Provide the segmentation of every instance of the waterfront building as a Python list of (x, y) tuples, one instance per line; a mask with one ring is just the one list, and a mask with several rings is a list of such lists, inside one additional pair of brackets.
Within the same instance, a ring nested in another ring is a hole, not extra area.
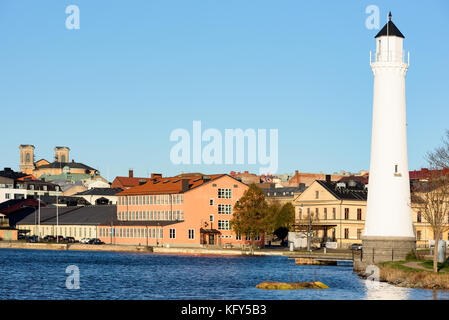
[(366, 215), (366, 207), (367, 191), (364, 184), (353, 181), (347, 183), (331, 181), (331, 177), (328, 175), (326, 180), (315, 180), (306, 190), (296, 197), (293, 203), (295, 208), (296, 227), (297, 231), (302, 231), (307, 230), (309, 223), (315, 235), (316, 242), (337, 242), (338, 247), (345, 248), (354, 243), (360, 243)]
[[(339, 248), (343, 248), (347, 247), (354, 243), (362, 244), (362, 237), (365, 226), (366, 218), (367, 196), (368, 185), (352, 180), (344, 182), (342, 181), (337, 182), (327, 181), (316, 181), (302, 193), (294, 199), (293, 203), (295, 207), (295, 215), (297, 228), (302, 223), (302, 230), (306, 229), (308, 214), (312, 214), (314, 218), (319, 217), (312, 223), (317, 225), (315, 232), (315, 238), (320, 242), (326, 237), (331, 241), (337, 242)], [(429, 223), (424, 218), (420, 209), (419, 204), (412, 203), (411, 208), (411, 213), (416, 244), (416, 247), (425, 248), (432, 242), (433, 236), (432, 230)], [(449, 240), (449, 232), (442, 234), (442, 240)], [(324, 235), (325, 226), (328, 231), (326, 235)]]
[[(173, 177), (154, 176), (150, 181), (128, 189), (118, 194), (117, 215), (118, 223), (113, 227), (104, 225), (104, 230), (100, 229), (100, 239), (107, 240), (111, 238), (114, 243), (132, 244), (188, 246), (219, 245), (239, 246), (248, 244), (251, 238), (236, 234), (232, 230), (230, 224), (233, 214), (233, 207), (247, 189), (248, 186), (226, 174), (204, 175), (194, 175), (184, 174)], [(257, 244), (263, 244), (263, 235), (255, 239)]]
[(78, 241), (84, 238), (99, 238), (99, 233), (100, 225), (113, 225), (116, 218), (116, 206), (108, 205), (100, 206), (81, 206), (73, 207), (67, 206), (58, 208), (58, 219), (57, 214), (56, 207), (41, 207), (40, 210), (36, 207), (25, 207), (16, 211), (14, 215), (21, 218), (16, 218), (14, 225), (20, 233), (28, 235), (37, 235), (42, 238), (48, 235), (55, 236), (60, 235), (64, 237), (73, 237)]

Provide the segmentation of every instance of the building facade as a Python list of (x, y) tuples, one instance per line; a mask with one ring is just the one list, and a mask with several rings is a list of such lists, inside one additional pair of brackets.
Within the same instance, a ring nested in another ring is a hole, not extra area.
[[(251, 239), (243, 235), (236, 235), (231, 228), (230, 221), (233, 216), (233, 207), (247, 189), (246, 185), (226, 174), (194, 176), (184, 175), (166, 178), (156, 177), (145, 183), (124, 191), (118, 194), (117, 213), (117, 222), (115, 226), (103, 226), (104, 229), (100, 230), (100, 239), (119, 244), (167, 245), (193, 247), (206, 245), (211, 246), (242, 246), (250, 243)], [(263, 237), (258, 237), (254, 240), (259, 245), (263, 243)]]

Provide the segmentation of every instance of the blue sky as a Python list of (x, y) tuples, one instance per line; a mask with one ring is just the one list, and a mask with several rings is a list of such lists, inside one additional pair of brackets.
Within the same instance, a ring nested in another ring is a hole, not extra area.
[[(260, 165), (175, 165), (170, 162), (170, 150), (175, 143), (169, 141), (170, 132), (179, 127), (192, 132), (192, 120), (201, 120), (203, 129), (216, 128), (223, 132), (227, 128), (279, 129), (279, 173), (297, 170), (308, 172), (356, 171), (369, 168), (373, 76), (369, 66), (369, 51), (375, 48), (374, 36), (378, 31), (365, 28), (367, 5), (379, 5), (382, 28), (390, 9), (395, 23), (405, 36), (405, 48), (411, 52), (411, 64), (406, 81), (407, 99), (409, 167), (416, 170), (425, 165), (424, 153), (440, 144), (445, 129), (449, 129), (449, 61), (449, 1), (307, 1), (231, 0), (65, 1), (0, 1), (0, 102), (2, 129), (0, 167), (19, 167), (19, 144), (36, 145), (36, 157), (53, 160), (53, 146), (62, 145), (71, 147), (71, 159), (99, 168), (104, 177), (111, 179), (133, 168), (136, 175), (145, 176), (152, 172), (161, 172), (168, 175), (191, 171), (208, 173), (248, 170), (257, 172)], [(65, 29), (65, 8), (73, 3), (80, 8), (80, 30)]]

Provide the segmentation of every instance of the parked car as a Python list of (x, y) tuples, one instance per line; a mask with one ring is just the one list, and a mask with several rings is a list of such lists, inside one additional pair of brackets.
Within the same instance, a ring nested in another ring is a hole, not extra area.
[(104, 242), (97, 238), (94, 238), (89, 240), (89, 244), (93, 244), (97, 245), (104, 244)]
[(21, 233), (19, 234), (18, 235), (18, 240), (27, 240), (27, 236)]
[(82, 238), (80, 241), (80, 243), (84, 244), (88, 244), (90, 240), (91, 239), (86, 238)]
[(61, 235), (59, 235), (55, 238), (57, 238), (57, 242), (64, 242), (64, 237)]
[(76, 241), (74, 237), (66, 237), (64, 240), (64, 242), (71, 243), (75, 243)]
[(27, 240), (27, 242), (33, 243), (37, 243), (38, 241), (38, 236), (34, 236), (36, 235), (32, 236), (29, 236)]
[(351, 245), (350, 248), (352, 250), (360, 250), (362, 249), (362, 245), (357, 243), (355, 243)]
[(43, 240), (43, 241), (48, 242), (52, 242), (56, 241), (56, 238), (55, 237), (51, 235), (48, 235), (44, 237)]

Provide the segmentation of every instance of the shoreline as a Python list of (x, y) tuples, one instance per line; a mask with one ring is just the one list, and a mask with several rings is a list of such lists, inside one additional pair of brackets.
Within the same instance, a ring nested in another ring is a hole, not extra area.
[(37, 243), (0, 241), (0, 249), (32, 249), (36, 250), (87, 251), (123, 252), (146, 253), (171, 254), (196, 255), (236, 256), (240, 255), (245, 256), (271, 256), (275, 255), (282, 256), (287, 256), (296, 255), (293, 252), (280, 250), (254, 250), (253, 252), (236, 249), (209, 248), (179, 247), (149, 247), (140, 245), (115, 245), (111, 244), (95, 245), (75, 243), (70, 244), (64, 243)]
[[(379, 281), (393, 285), (397, 287), (414, 289), (437, 290), (449, 291), (449, 274), (443, 272), (443, 273), (434, 274), (431, 270), (425, 270), (409, 268), (408, 269), (401, 269), (386, 265), (376, 264), (379, 269)], [(367, 279), (369, 275), (365, 271), (357, 270), (354, 270), (361, 279)]]

